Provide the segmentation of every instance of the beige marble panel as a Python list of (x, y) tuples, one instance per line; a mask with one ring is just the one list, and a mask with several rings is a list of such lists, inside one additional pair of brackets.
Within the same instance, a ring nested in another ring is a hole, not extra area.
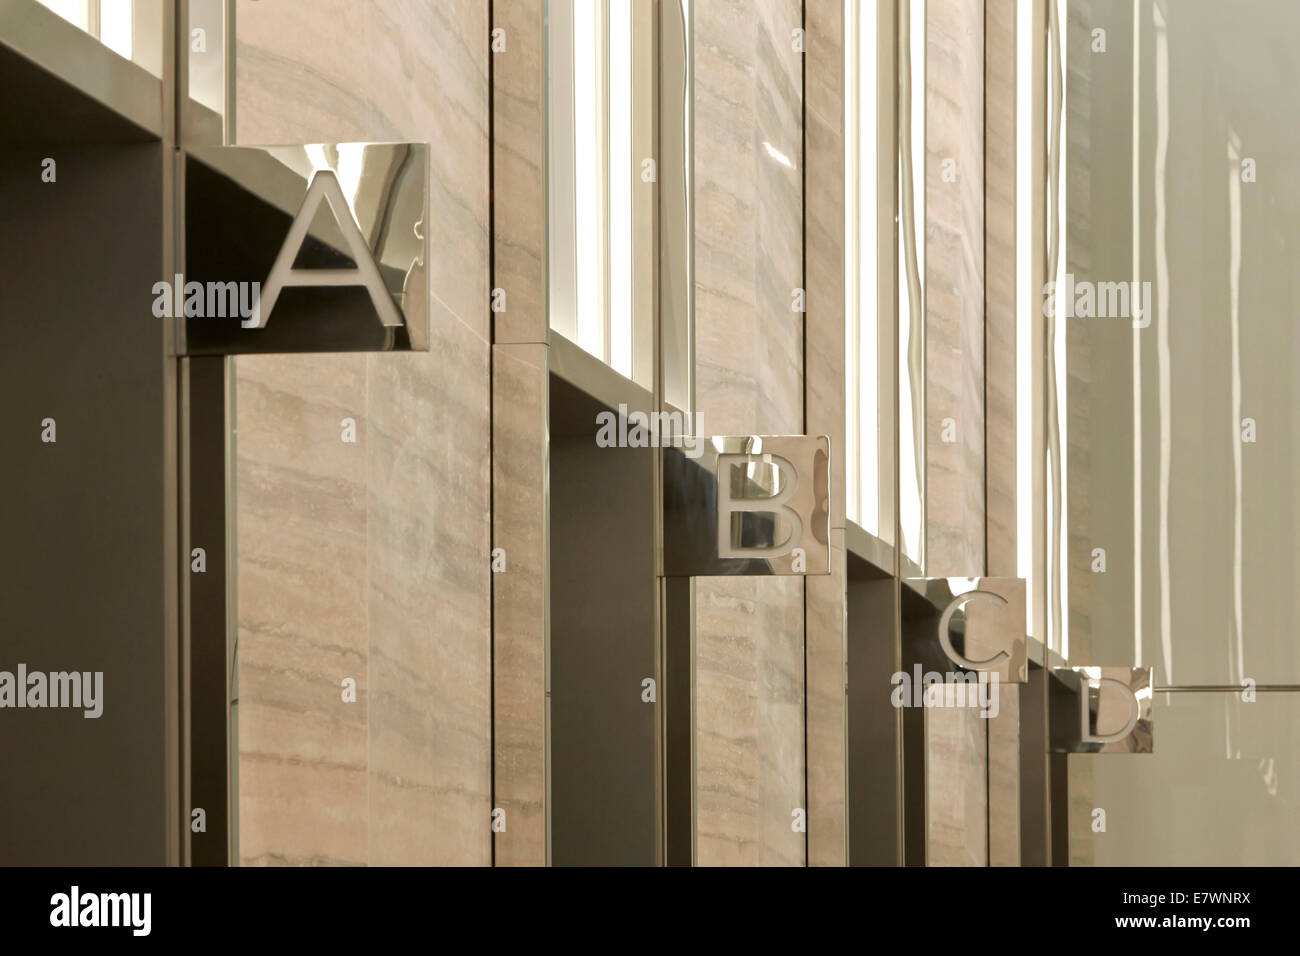
[[(239, 720), (240, 856), (243, 863), (365, 863), (367, 856), (366, 805), (368, 674), (366, 461), (364, 446), (341, 441), (340, 420), (353, 417), (364, 441), (365, 357), (325, 355), (308, 365), (277, 356), (237, 358), (239, 397), (236, 419), (238, 512), (237, 592), (239, 597), (237, 667)], [(357, 682), (357, 702), (344, 703), (340, 682), (349, 677)], [(312, 780), (310, 790), (296, 787)]]
[[(1016, 3), (1012, 0), (985, 0), (985, 255), (986, 499), (987, 573), (1014, 576), (1017, 572), (1016, 453), (1016, 157), (1015, 153), (1016, 69)], [(1020, 768), (1019, 685), (1004, 684), (1000, 686), (1000, 710), (988, 727), (989, 821), (989, 865), (994, 866), (1020, 866)]]
[(805, 4), (807, 47), (805, 58), (806, 187), (805, 204), (806, 223), (805, 252), (807, 293), (805, 402), (809, 434), (826, 434), (831, 437), (833, 480), (831, 486), (831, 527), (843, 528), (845, 519), (846, 467), (845, 405), (846, 375), (844, 241), (845, 220), (843, 4), (837, 0), (812, 0)]
[(846, 690), (847, 646), (846, 561), (843, 529), (831, 529), (831, 574), (806, 578), (806, 653), (808, 853), (808, 865), (840, 866), (847, 865), (847, 703)]
[[(695, 296), (696, 404), (711, 434), (803, 433), (803, 314), (792, 311), (792, 290), (802, 287), (802, 63), (792, 44), (792, 32), (801, 25), (801, 5), (790, 0), (705, 0), (695, 5)], [(803, 725), (803, 581), (796, 578), (710, 579), (697, 581), (696, 666), (697, 860), (702, 864), (802, 864), (806, 861), (805, 834), (792, 831), (793, 811), (805, 807)]]
[(493, 143), (495, 214), (495, 284), (507, 292), (507, 310), (495, 316), (495, 342), (545, 343), (548, 330), (546, 256), (546, 149), (544, 5), (534, 0), (497, 0), (492, 4), (493, 27), (504, 31), (506, 51), (493, 54)]
[(368, 379), (368, 602), (370, 621), (370, 862), (379, 865), (485, 864), (491, 860), (487, 802), (491, 792), (490, 611), (487, 599), (489, 536), (489, 459), (483, 438), (489, 430), (486, 388), (489, 360), (475, 329), (453, 320), (445, 322), (437, 341), (438, 352), (371, 357)]
[[(926, 7), (926, 343), (926, 573), (931, 576), (976, 576), (986, 573), (985, 450), (985, 119), (985, 4), (959, 0), (928, 0)], [(974, 708), (948, 708), (926, 710), (927, 855), (929, 865), (985, 865), (988, 861), (987, 720)]]
[(318, 761), (299, 762), (247, 752), (240, 755), (240, 817), (241, 865), (312, 866), (366, 865), (367, 852), (366, 799), (368, 779), (365, 767)]
[(477, 0), (431, 3), (389, 0), (372, 5), (370, 52), (378, 136), (431, 142), (429, 275), (432, 289), (431, 352), (369, 356), (370, 473), (371, 755), (371, 862), (375, 864), (490, 864), (491, 769), (490, 551), (489, 182), (487, 9)]
[[(926, 527), (926, 573), (932, 576), (979, 576), (985, 570), (984, 381), (984, 101), (984, 4), (960, 0), (929, 0), (926, 6), (926, 381), (927, 396)], [(950, 419), (955, 427), (955, 441), (944, 441), (944, 423)]]
[(988, 860), (989, 866), (1019, 866), (1021, 862), (1020, 842), (1020, 740), (1019, 705), (1021, 684), (1003, 683), (998, 687), (999, 703), (998, 715), (988, 720)]
[[(1068, 762), (1069, 842), (1069, 866), (1096, 866), (1098, 856), (1097, 844), (1105, 835), (1093, 831), (1093, 825), (1100, 825), (1094, 820), (1093, 813), (1095, 809), (1104, 809), (1108, 814), (1117, 808), (1122, 813), (1126, 809), (1123, 805), (1098, 807), (1095, 756), (1084, 759), (1071, 758)], [(1103, 862), (1109, 862), (1105, 858), (1108, 854), (1102, 854)]]
[(469, 325), (485, 343), (490, 341), (489, 278), (489, 142), (488, 24), (486, 4), (479, 0), (385, 0), (367, 5), (372, 12), (370, 56), (376, 115), (372, 135), (432, 143), (429, 224), (434, 239), (428, 267), (433, 299)]
[(808, 861), (810, 865), (845, 865), (847, 861), (847, 723), (845, 685), (847, 645), (843, 537), (846, 479), (844, 274), (843, 5), (835, 0), (814, 0), (806, 5), (805, 101), (807, 188), (805, 197), (807, 293), (805, 397), (808, 433), (831, 436), (831, 483), (832, 575), (808, 579), (806, 593), (808, 818)]
[(987, 866), (988, 807), (986, 726), (989, 721), (981, 716), (978, 708), (967, 706), (927, 707), (925, 711), (927, 866)]
[(507, 571), (493, 575), (494, 633), (495, 805), (506, 810), (507, 830), (494, 836), (496, 865), (544, 865), (547, 859), (546, 698), (548, 611), (548, 416), (549, 376), (546, 346), (520, 344), (493, 346), (493, 546), (505, 549)]
[(697, 787), (697, 861), (702, 865), (802, 865), (805, 859), (804, 834), (792, 831), (793, 811), (803, 806), (802, 582), (796, 578), (702, 578), (697, 580), (696, 735)]
[(788, 0), (771, 0), (756, 5), (735, 0), (708, 0), (696, 6), (695, 131), (696, 404), (714, 434), (801, 433), (803, 422), (803, 314), (792, 311), (793, 290), (802, 286), (800, 63), (790, 44), (790, 32), (800, 24), (799, 5)]
[[(489, 864), (491, 781), (489, 515), (488, 111), (487, 8), (471, 0), (434, 4), (389, 0), (378, 3), (245, 2), (237, 8), (236, 143), (262, 143), (406, 140), (431, 142), (431, 352), (407, 354), (258, 356), (238, 362), (239, 471), (238, 499), (240, 656), (240, 855), (247, 861)], [(320, 691), (356, 725), (352, 737), (286, 694), (286, 674), (319, 668)], [(307, 635), (330, 648), (346, 648), (360, 688), (360, 704), (338, 704), (341, 663), (307, 644), (259, 639), (263, 632)], [(313, 535), (292, 567), (285, 553), (296, 533)], [(334, 511), (310, 491), (318, 484), (348, 502)], [(341, 417), (358, 421), (357, 443), (340, 441)], [(349, 795), (349, 804), (318, 808), (320, 793)], [(312, 772), (288, 773), (296, 760)]]
[(985, 0), (985, 144), (984, 161), (985, 193), (985, 308), (986, 522), (988, 575), (1015, 576), (1017, 567), (1016, 442), (1016, 156), (1015, 152), (1016, 68), (1016, 3), (1012, 0)]
[[(1057, 324), (1056, 334), (1066, 339), (1067, 379), (1058, 385), (1067, 417), (1063, 427), (1068, 512), (1062, 515), (1061, 528), (1067, 539), (1068, 591), (1061, 594), (1062, 613), (1068, 617), (1069, 654), (1072, 660), (1092, 661), (1096, 616), (1117, 622), (1119, 634), (1131, 632), (1131, 603), (1123, 595), (1113, 610), (1097, 606), (1097, 598), (1107, 593), (1106, 580), (1091, 572), (1093, 546), (1106, 547), (1109, 564), (1121, 562), (1127, 541), (1108, 538), (1106, 529), (1131, 533), (1131, 454), (1131, 340), (1108, 341), (1092, 333), (1093, 322), (1067, 322)], [(1098, 106), (1094, 86), (1101, 86), (1100, 98), (1119, 92), (1096, 72), (1091, 51), (1093, 10), (1088, 0), (1068, 4), (1068, 20), (1061, 25), (1067, 66), (1066, 169), (1067, 236), (1061, 254), (1065, 260), (1065, 272), (1085, 281), (1128, 280), (1131, 242), (1098, 241), (1111, 221), (1130, 234), (1131, 218), (1122, 216), (1108, 221), (1107, 203), (1092, 200), (1094, 175), (1103, 194), (1105, 159), (1093, 155), (1092, 110)], [(1122, 402), (1107, 402), (1106, 390), (1125, 397)], [(1103, 498), (1107, 483), (1121, 493)], [(1128, 640), (1119, 645), (1129, 654)], [(1113, 426), (1118, 419), (1124, 431)]]
[(547, 640), (549, 624), (548, 471), (548, 281), (547, 264), (545, 6), (532, 0), (499, 0), (492, 4), (493, 29), (503, 30), (504, 51), (492, 53), (493, 116), (494, 284), (506, 293), (506, 310), (494, 315), (493, 410), (493, 546), (505, 548), (508, 571), (493, 576), (494, 638), (495, 804), (506, 811), (507, 829), (494, 835), (497, 865), (544, 865), (547, 861)]
[(255, 0), (238, 0), (236, 7), (236, 143), (255, 144), (332, 141), (363, 141), (370, 135), (375, 106), (368, 92), (370, 5), (344, 0), (324, 0), (308, 3), (297, 0), (268, 4)]

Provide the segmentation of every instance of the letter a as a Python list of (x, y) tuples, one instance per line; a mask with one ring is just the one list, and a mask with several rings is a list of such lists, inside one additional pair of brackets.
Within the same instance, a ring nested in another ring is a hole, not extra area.
[[(403, 320), (390, 294), (333, 172), (329, 170), (316, 170), (298, 213), (280, 250), (251, 317), (240, 324), (246, 328), (263, 328), (284, 286), (365, 286), (369, 292), (384, 326), (402, 326)], [(308, 230), (322, 199), (327, 200), (356, 267), (352, 269), (294, 269), (292, 265), (307, 235)]]

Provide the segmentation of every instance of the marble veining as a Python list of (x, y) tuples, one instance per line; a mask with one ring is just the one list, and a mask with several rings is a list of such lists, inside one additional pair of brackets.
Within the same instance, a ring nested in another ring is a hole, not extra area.
[[(802, 287), (801, 62), (792, 45), (792, 31), (802, 25), (800, 5), (789, 0), (706, 0), (695, 5), (695, 299), (696, 405), (715, 434), (798, 434), (803, 432), (803, 320), (791, 307), (793, 289)], [(803, 580), (795, 578), (701, 579), (697, 581), (696, 659), (697, 859), (702, 865), (805, 863), (805, 834), (792, 830), (793, 810), (805, 809), (803, 733)]]
[[(240, 860), (249, 864), (485, 864), (490, 862), (489, 408), (487, 10), (480, 2), (257, 3), (241, 0), (237, 12), (236, 143), (407, 141), (432, 142), (430, 214), (431, 353), (259, 356), (237, 359)], [(357, 703), (342, 702), (342, 678), (356, 679)], [(341, 419), (356, 421), (356, 443), (341, 440)]]

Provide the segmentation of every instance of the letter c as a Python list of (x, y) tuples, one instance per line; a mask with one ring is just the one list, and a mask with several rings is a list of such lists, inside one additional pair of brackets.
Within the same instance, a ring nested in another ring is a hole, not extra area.
[(978, 597), (995, 601), (998, 606), (1006, 605), (1008, 601), (1000, 595), (990, 591), (975, 590), (956, 596), (943, 611), (938, 627), (938, 635), (941, 646), (948, 657), (956, 664), (964, 669), (980, 671), (991, 670), (1009, 659), (1010, 655), (1005, 651), (1000, 651), (993, 657), (983, 661), (972, 661), (957, 652), (950, 641), (949, 626), (953, 615), (967, 603)]

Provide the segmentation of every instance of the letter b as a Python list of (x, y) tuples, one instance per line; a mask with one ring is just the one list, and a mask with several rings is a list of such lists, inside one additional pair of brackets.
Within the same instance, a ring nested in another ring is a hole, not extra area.
[[(771, 558), (790, 553), (801, 542), (803, 529), (802, 521), (797, 512), (785, 504), (794, 496), (798, 486), (798, 472), (790, 461), (780, 456), (771, 454), (719, 454), (717, 464), (718, 512), (718, 557), (723, 558)], [(748, 512), (783, 515), (790, 526), (790, 533), (784, 541), (767, 546), (745, 547), (733, 538), (732, 515)], [(737, 466), (755, 464), (770, 465), (775, 471), (773, 486), (777, 489), (774, 494), (761, 497), (732, 498), (733, 469)]]

